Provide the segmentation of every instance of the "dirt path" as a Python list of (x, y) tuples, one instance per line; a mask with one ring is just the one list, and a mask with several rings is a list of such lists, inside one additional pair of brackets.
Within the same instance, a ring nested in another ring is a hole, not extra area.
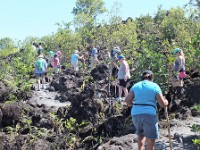
[[(48, 84), (50, 83), (46, 83), (45, 85), (45, 89), (41, 89), (40, 91), (35, 90), (33, 96), (29, 101), (29, 103), (36, 103), (38, 105), (42, 105), (42, 104), (46, 106), (47, 107), (51, 108), (55, 108), (56, 111), (59, 107), (68, 106), (70, 105), (70, 102), (65, 102), (61, 103), (59, 100), (60, 95), (59, 94), (59, 93), (55, 91), (51, 92), (48, 89), (50, 85)], [(35, 85), (34, 85), (35, 87), (37, 86)]]

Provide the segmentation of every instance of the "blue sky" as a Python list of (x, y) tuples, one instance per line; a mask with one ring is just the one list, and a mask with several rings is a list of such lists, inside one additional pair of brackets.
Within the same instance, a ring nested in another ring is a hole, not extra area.
[[(15, 40), (22, 40), (28, 36), (41, 37), (47, 35), (51, 35), (52, 33), (57, 31), (56, 23), (68, 22), (73, 20), (73, 15), (70, 13), (75, 5), (75, 0), (0, 0), (0, 38), (9, 37)], [(133, 18), (148, 14), (153, 15), (157, 12), (158, 5), (159, 7), (161, 4), (163, 9), (170, 9), (171, 7), (175, 7), (179, 6), (181, 7), (185, 4), (189, 2), (189, 0), (105, 0), (105, 6), (109, 11), (115, 2), (122, 4), (120, 10), (118, 14), (125, 20), (128, 16)]]

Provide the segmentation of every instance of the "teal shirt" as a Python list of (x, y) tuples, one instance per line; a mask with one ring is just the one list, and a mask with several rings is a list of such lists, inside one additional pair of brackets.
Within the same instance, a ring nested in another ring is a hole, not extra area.
[[(133, 105), (131, 112), (131, 115), (146, 114), (156, 115), (156, 106), (157, 102), (156, 97), (157, 94), (162, 94), (162, 92), (159, 86), (155, 83), (151, 81), (147, 80), (144, 80), (137, 83), (132, 86), (131, 90), (134, 94), (134, 103), (137, 104), (147, 104), (145, 105)], [(153, 105), (151, 106), (145, 106), (147, 105)]]

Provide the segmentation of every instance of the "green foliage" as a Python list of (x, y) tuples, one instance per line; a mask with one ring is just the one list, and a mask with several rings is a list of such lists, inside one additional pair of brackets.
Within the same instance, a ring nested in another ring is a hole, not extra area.
[(200, 139), (193, 139), (192, 141), (198, 148), (199, 150), (200, 148)]
[(196, 105), (193, 107), (196, 111), (200, 112), (200, 104)]

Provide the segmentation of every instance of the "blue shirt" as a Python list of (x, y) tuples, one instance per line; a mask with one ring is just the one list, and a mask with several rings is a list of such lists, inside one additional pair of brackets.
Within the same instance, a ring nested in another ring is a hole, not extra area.
[(71, 58), (71, 62), (74, 63), (78, 63), (79, 55), (77, 54), (72, 54)]
[(115, 48), (112, 52), (112, 57), (116, 57), (117, 59), (118, 54), (121, 53), (121, 50)]
[[(36, 69), (35, 72), (37, 74), (45, 73), (47, 68), (47, 63), (43, 58), (39, 58), (37, 61), (36, 59), (35, 66)], [(42, 70), (39, 69), (38, 62), (39, 59), (42, 61)]]
[(145, 104), (150, 105), (152, 106), (140, 105), (133, 105), (131, 112), (131, 115), (143, 114), (147, 114), (156, 115), (156, 103), (157, 103), (156, 99), (156, 95), (158, 94), (162, 94), (162, 92), (159, 86), (155, 83), (151, 81), (147, 80), (144, 80), (137, 83), (132, 86), (131, 91), (134, 92), (134, 103), (137, 104)]
[(98, 54), (98, 51), (95, 47), (94, 49), (93, 47), (91, 56), (94, 57), (96, 57), (94, 56)]

